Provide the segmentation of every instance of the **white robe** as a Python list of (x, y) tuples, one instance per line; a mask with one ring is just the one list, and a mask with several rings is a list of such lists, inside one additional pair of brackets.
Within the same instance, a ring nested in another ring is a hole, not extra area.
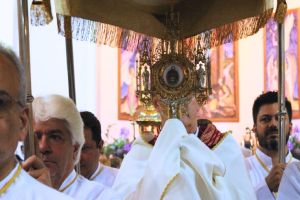
[(231, 136), (225, 137), (223, 141), (212, 151), (194, 135), (188, 135), (181, 121), (177, 119), (169, 119), (166, 122), (158, 138), (154, 147), (140, 140), (136, 140), (131, 150), (126, 156), (122, 164), (114, 184), (113, 189), (124, 199), (140, 199), (147, 200), (170, 199), (183, 200), (190, 199), (194, 200), (199, 199), (207, 200), (226, 199), (245, 199), (254, 200), (255, 196), (247, 174), (242, 154), (237, 144)]
[(118, 169), (106, 166), (99, 162), (98, 166), (94, 173), (90, 178), (89, 180), (99, 182), (108, 187), (111, 187), (113, 184), (118, 172)]
[(294, 162), (288, 165), (284, 172), (279, 188), (278, 193), (278, 200), (293, 200), (300, 199), (300, 162), (298, 161), (296, 162)]
[(98, 198), (104, 190), (108, 189), (108, 188), (100, 183), (98, 183), (94, 181), (90, 181), (79, 174), (76, 179), (77, 174), (74, 169), (64, 181), (60, 187), (59, 189), (60, 191), (68, 185), (75, 179), (75, 181), (68, 187), (63, 191), (62, 192), (69, 196), (70, 196), (76, 200), (94, 200)]
[[(22, 169), (20, 174), (19, 175), (12, 184), (7, 190), (7, 191), (0, 195), (0, 199), (15, 200), (57, 200), (71, 200), (72, 198), (61, 193), (39, 182), (33, 178), (29, 175)], [(0, 182), (0, 188), (2, 188), (13, 176), (17, 170), (19, 165), (18, 163), (15, 168), (1, 181)]]
[[(268, 174), (267, 170), (261, 165), (255, 155), (254, 155), (247, 158), (246, 159), (246, 166), (247, 166), (250, 177), (251, 182), (256, 194), (257, 199), (260, 200), (272, 200), (276, 199), (274, 195), (270, 190), (265, 180), (265, 178)], [(269, 170), (272, 169), (272, 159), (257, 148), (256, 153), (258, 157), (259, 157)], [(286, 157), (286, 163), (288, 163), (296, 161), (298, 159), (293, 158), (291, 153), (289, 151), (289, 153)]]

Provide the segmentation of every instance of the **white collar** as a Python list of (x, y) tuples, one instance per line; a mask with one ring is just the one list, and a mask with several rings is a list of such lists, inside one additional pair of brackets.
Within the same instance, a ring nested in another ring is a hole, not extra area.
[(70, 183), (73, 184), (72, 181), (73, 183), (75, 178), (76, 179), (78, 175), (74, 169), (71, 171), (71, 172), (63, 182), (59, 188), (59, 192), (60, 191), (68, 188), (65, 188), (70, 186), (68, 186)]
[[(270, 166), (272, 166), (272, 158), (267, 155), (264, 153), (258, 148), (257, 147), (256, 152), (257, 156), (263, 161), (265, 165)], [(288, 153), (286, 157), (285, 156), (286, 163), (290, 162), (292, 155), (290, 151), (288, 151)]]
[(103, 165), (99, 162), (98, 161), (98, 165), (92, 176), (88, 179), (90, 180), (93, 180), (100, 174), (103, 169)]

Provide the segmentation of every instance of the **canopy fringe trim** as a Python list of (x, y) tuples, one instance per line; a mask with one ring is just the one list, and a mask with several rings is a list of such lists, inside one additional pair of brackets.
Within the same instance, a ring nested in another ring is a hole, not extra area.
[[(82, 41), (86, 41), (98, 44), (99, 45), (106, 45), (119, 48), (130, 51), (136, 50), (141, 42), (147, 38), (157, 45), (157, 40), (161, 40), (161, 39), (149, 36), (129, 30), (121, 28), (116, 26), (94, 21), (89, 20), (77, 17), (73, 17), (57, 14), (58, 33), (66, 37)], [(241, 39), (256, 33), (267, 23), (268, 19), (272, 16), (273, 8), (267, 10), (260, 15), (240, 20), (229, 24), (223, 25), (214, 29), (201, 33), (198, 35), (185, 39), (185, 44), (188, 49), (193, 50), (196, 39), (199, 38), (204, 48), (210, 48)]]

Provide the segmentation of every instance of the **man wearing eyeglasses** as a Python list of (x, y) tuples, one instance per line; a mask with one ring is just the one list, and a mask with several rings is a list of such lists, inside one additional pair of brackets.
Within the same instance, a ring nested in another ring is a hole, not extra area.
[[(7, 49), (0, 44), (0, 199), (24, 199), (22, 200), (31, 199), (68, 199), (70, 198), (50, 188), (39, 182), (26, 173), (22, 168), (22, 165), (17, 160), (14, 154), (19, 141), (24, 139), (27, 133), (28, 121), (28, 109), (25, 102), (25, 78), (23, 67), (13, 52)], [(43, 164), (40, 162), (32, 162), (30, 161), (25, 164), (32, 170), (34, 168), (44, 168)]]
[(112, 167), (106, 166), (99, 162), (100, 152), (100, 148), (102, 148), (103, 142), (101, 135), (101, 126), (99, 121), (93, 113), (86, 111), (80, 112), (80, 114), (84, 124), (84, 132), (85, 142), (82, 149), (80, 161), (80, 173), (87, 179), (99, 182), (109, 187), (111, 187), (113, 184), (118, 171), (117, 169)]

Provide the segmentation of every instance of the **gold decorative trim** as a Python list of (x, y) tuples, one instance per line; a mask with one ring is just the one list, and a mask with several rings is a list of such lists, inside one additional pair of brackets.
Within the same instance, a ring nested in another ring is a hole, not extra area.
[(72, 180), (63, 188), (58, 190), (61, 192), (63, 192), (67, 189), (75, 182), (79, 175), (77, 172), (76, 175), (73, 180)]
[(226, 137), (232, 133), (231, 131), (226, 131), (228, 132), (223, 133), (223, 136), (222, 139), (211, 149), (214, 150), (224, 141)]
[(1, 189), (0, 187), (0, 197), (4, 194), (15, 181), (16, 179), (20, 174), (22, 170), (22, 168), (20, 164), (18, 164), (18, 167), (16, 171), (13, 175), (5, 184)]
[(96, 174), (89, 179), (89, 180), (93, 180), (103, 171), (104, 167), (103, 168), (102, 164), (98, 164), (100, 165), (98, 170)]
[[(167, 100), (173, 101), (186, 98), (191, 92), (191, 91), (195, 90), (194, 83), (197, 81), (193, 63), (192, 63), (185, 57), (179, 54), (171, 53), (172, 54), (163, 55), (161, 59), (154, 64), (151, 68), (151, 85), (153, 86), (151, 89), (162, 98)], [(172, 70), (172, 69), (178, 72), (179, 77), (176, 83), (177, 85), (172, 86), (171, 84), (168, 84), (167, 72)]]
[(37, 0), (33, 0), (30, 9), (30, 13), (31, 25), (38, 26), (43, 26), (49, 24), (53, 19), (51, 8), (51, 4), (50, 0), (41, 0), (43, 1)]
[(163, 200), (167, 192), (171, 185), (178, 176), (179, 174), (178, 172), (176, 175), (172, 177), (172, 178), (168, 183), (164, 189), (160, 197), (160, 200)]
[(284, 22), (287, 11), (287, 5), (286, 0), (278, 0), (277, 2), (277, 6), (276, 11), (274, 17), (275, 21), (281, 24), (285, 23)]

